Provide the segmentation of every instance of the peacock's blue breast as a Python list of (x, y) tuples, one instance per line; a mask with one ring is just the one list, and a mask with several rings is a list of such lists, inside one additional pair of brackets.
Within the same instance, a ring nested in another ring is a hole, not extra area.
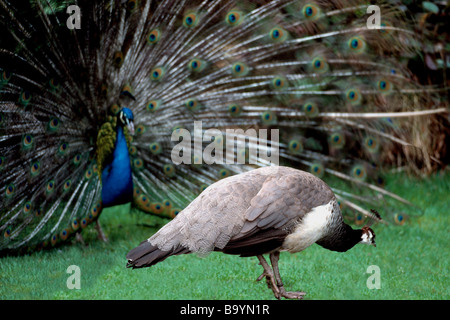
[(114, 150), (112, 162), (107, 165), (102, 172), (102, 197), (103, 207), (109, 207), (130, 202), (133, 196), (133, 188), (132, 173), (129, 154), (125, 136), (122, 127), (118, 126), (117, 133), (116, 145)]

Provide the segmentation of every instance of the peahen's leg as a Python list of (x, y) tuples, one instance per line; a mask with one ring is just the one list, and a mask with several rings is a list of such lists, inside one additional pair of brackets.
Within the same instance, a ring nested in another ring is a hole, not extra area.
[(108, 242), (108, 239), (104, 233), (102, 228), (98, 219), (97, 218), (95, 227), (98, 233), (98, 238), (105, 242)]
[(275, 277), (273, 272), (269, 265), (265, 259), (262, 255), (258, 255), (257, 257), (259, 260), (264, 269), (264, 272), (258, 277), (256, 281), (262, 280), (265, 276), (268, 287), (272, 290), (274, 294), (277, 299), (280, 299), (280, 293), (278, 287), (276, 283)]
[(307, 293), (303, 292), (287, 292), (284, 288), (279, 271), (278, 265), (278, 261), (280, 256), (280, 252), (276, 251), (278, 252), (272, 253), (270, 254), (270, 258), (277, 285), (279, 292), (280, 297), (284, 297), (290, 299), (302, 299), (305, 294)]

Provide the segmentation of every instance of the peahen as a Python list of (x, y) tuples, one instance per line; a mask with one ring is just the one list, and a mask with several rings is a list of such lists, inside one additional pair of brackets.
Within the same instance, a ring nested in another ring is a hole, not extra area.
[[(39, 0), (13, 1), (0, 0), (0, 199), (0, 249), (2, 253), (25, 252), (54, 246), (65, 241), (98, 219), (103, 208), (129, 202), (146, 213), (172, 218), (209, 185), (224, 177), (277, 163), (302, 169), (329, 181), (341, 204), (354, 212), (358, 223), (380, 199), (392, 198), (405, 203), (409, 202), (383, 189), (380, 169), (384, 163), (411, 166), (420, 149), (412, 144), (409, 122), (444, 111), (430, 103), (431, 90), (414, 82), (402, 58), (415, 54), (417, 44), (410, 24), (401, 10), (385, 3), (370, 8), (364, 1), (336, 1), (261, 0), (247, 1), (119, 0), (73, 1)], [(360, 194), (351, 194), (340, 190), (338, 179), (360, 186)]]
[[(344, 222), (337, 200), (331, 189), (320, 179), (310, 173), (283, 166), (268, 166), (223, 179), (211, 185), (176, 217), (157, 232), (127, 254), (127, 267), (138, 268), (149, 267), (158, 263), (173, 255), (194, 253), (205, 255), (212, 251), (219, 251), (224, 253), (246, 257), (256, 256), (265, 270), (258, 281), (265, 277), (269, 287), (277, 298), (302, 299), (306, 292), (288, 292), (284, 287), (279, 270), (278, 263), (281, 251), (296, 253), (304, 250), (315, 243), (331, 251), (346, 252), (358, 243), (376, 246), (374, 232), (368, 224), (361, 229), (354, 229)], [(263, 254), (269, 254), (272, 268), (267, 263)], [(378, 213), (374, 211), (375, 217), (381, 219)]]

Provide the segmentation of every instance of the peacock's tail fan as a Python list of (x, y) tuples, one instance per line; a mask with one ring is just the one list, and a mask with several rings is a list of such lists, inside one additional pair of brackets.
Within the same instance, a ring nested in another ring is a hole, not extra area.
[[(272, 1), (262, 4), (244, 4), (235, 2), (213, 1), (185, 6), (180, 2), (171, 2), (170, 11), (174, 19), (169, 23), (155, 19), (168, 11), (169, 2), (164, 2), (154, 11), (149, 28), (143, 28), (141, 38), (148, 32), (148, 45), (135, 55), (151, 57), (147, 68), (140, 68), (130, 83), (140, 107), (136, 109), (139, 131), (133, 142), (139, 163), (145, 163), (135, 176), (135, 184), (148, 192), (141, 196), (148, 203), (160, 204), (168, 194), (191, 199), (206, 186), (220, 178), (246, 170), (253, 165), (260, 166), (270, 164), (267, 160), (250, 152), (259, 147), (265, 151), (259, 129), (278, 130), (280, 142), (272, 144), (279, 149), (279, 163), (301, 168), (323, 177), (333, 176), (367, 188), (373, 201), (379, 195), (407, 202), (383, 189), (382, 164), (389, 160), (393, 144), (411, 153), (421, 155), (421, 150), (411, 144), (408, 120), (443, 110), (421, 110), (431, 91), (413, 82), (402, 60), (415, 52), (413, 33), (400, 11), (388, 6), (380, 6), (383, 13), (379, 29), (368, 29), (367, 5), (356, 2), (324, 2)], [(226, 148), (233, 138), (248, 142)], [(354, 204), (353, 209), (366, 214), (371, 213)], [(400, 165), (415, 166), (404, 157)], [(236, 165), (238, 158), (243, 154), (244, 165)], [(190, 164), (174, 165), (174, 158)], [(240, 132), (226, 135), (226, 129)], [(360, 200), (346, 197), (349, 203)], [(135, 58), (132, 50), (129, 63)], [(252, 154), (255, 162), (248, 161)], [(160, 55), (169, 51), (171, 55)]]
[(105, 105), (97, 91), (99, 73), (90, 71), (92, 60), (97, 53), (88, 54), (93, 40), (69, 31), (66, 26), (61, 24), (60, 17), (40, 2), (28, 2), (28, 7), (19, 6), (18, 2), (11, 4), (2, 1), (0, 5), (2, 17), (1, 65), (0, 70), (2, 74), (0, 112), (1, 116), (0, 133), (1, 178), (0, 239), (0, 252), (26, 252), (30, 250), (54, 246), (65, 241), (97, 219), (102, 209), (100, 194), (101, 190), (96, 162), (95, 137), (106, 112)]
[[(2, 185), (2, 200), (0, 224), (0, 249), (19, 249), (25, 246), (32, 248), (54, 245), (60, 241), (66, 240), (74, 233), (82, 229), (82, 225), (94, 221), (101, 211), (101, 201), (99, 197), (101, 187), (99, 182), (95, 160), (95, 151), (92, 147), (86, 133), (93, 133), (83, 121), (75, 122), (70, 108), (57, 96), (48, 97), (36, 96), (33, 105), (33, 111), (25, 111), (21, 106), (2, 101), (0, 107), (3, 117), (3, 124), (1, 128), (1, 142), (2, 167), (0, 174)], [(58, 112), (58, 108), (67, 108), (66, 112)], [(45, 103), (44, 99), (56, 103)]]
[[(409, 22), (400, 8), (381, 3), (371, 9), (365, 1), (302, 1), (292, 0), (252, 1), (114, 0), (76, 1), (81, 14), (78, 28), (67, 10), (67, 1), (28, 1), (12, 3), (0, 0), (1, 26), (0, 73), (0, 173), (3, 186), (0, 229), (4, 235), (0, 249), (15, 249), (48, 241), (65, 231), (72, 234), (71, 224), (92, 221), (89, 215), (94, 208), (101, 209), (101, 167), (107, 158), (98, 147), (99, 131), (125, 106), (134, 112), (135, 135), (128, 138), (134, 185), (134, 205), (146, 212), (172, 218), (210, 184), (227, 176), (274, 163), (297, 167), (320, 176), (331, 185), (345, 206), (369, 216), (368, 203), (390, 198), (406, 203), (404, 199), (383, 189), (382, 169), (386, 163), (413, 167), (425, 156), (411, 138), (411, 119), (425, 118), (442, 111), (429, 102), (434, 88), (424, 88), (415, 83), (406, 66), (407, 58), (414, 54), (418, 44)], [(358, 186), (358, 196), (341, 191), (339, 180)], [(378, 7), (380, 22), (372, 19)]]

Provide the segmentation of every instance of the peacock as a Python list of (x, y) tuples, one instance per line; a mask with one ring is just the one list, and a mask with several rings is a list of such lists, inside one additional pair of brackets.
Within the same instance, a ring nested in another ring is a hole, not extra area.
[[(384, 189), (382, 171), (385, 164), (415, 167), (431, 161), (424, 150), (413, 142), (411, 124), (447, 110), (432, 102), (435, 89), (418, 85), (407, 66), (408, 57), (416, 55), (419, 42), (414, 36), (413, 25), (402, 8), (377, 1), (376, 6), (363, 1), (245, 0), (161, 0), (32, 0), (18, 1), (0, 0), (0, 250), (2, 254), (25, 253), (58, 246), (94, 223), (104, 239), (98, 218), (104, 208), (126, 203), (146, 213), (171, 219), (211, 184), (221, 179), (260, 167), (282, 165), (304, 170), (329, 182), (341, 205), (358, 225), (367, 217), (378, 219), (369, 209), (390, 199), (407, 204), (407, 200)], [(359, 193), (343, 192), (341, 181), (358, 187)], [(402, 221), (404, 217), (385, 211), (384, 220)]]

